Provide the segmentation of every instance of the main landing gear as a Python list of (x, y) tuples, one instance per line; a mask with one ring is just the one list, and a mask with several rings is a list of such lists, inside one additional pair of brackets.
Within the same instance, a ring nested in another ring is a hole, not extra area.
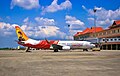
[(26, 47), (26, 52), (30, 52), (32, 51), (29, 51), (30, 47)]
[(88, 49), (83, 49), (83, 51), (88, 51)]
[(54, 49), (54, 52), (58, 52), (58, 49)]

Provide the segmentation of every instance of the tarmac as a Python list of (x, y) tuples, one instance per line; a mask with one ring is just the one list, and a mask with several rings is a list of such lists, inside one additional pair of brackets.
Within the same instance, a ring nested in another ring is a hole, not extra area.
[(4, 50), (0, 50), (0, 76), (120, 76), (120, 50), (102, 50), (99, 52), (95, 51), (95, 52), (90, 51), (86, 52), (84, 52), (81, 50), (74, 50), (66, 51), (54, 52), (51, 50), (30, 50), (33, 52), (26, 52), (23, 50), (7, 50), (9, 51)]

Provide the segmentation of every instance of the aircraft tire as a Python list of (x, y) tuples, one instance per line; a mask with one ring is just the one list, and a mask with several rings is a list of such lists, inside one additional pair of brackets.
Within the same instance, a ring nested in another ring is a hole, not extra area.
[(27, 47), (26, 50), (26, 52), (32, 52), (28, 50), (31, 48), (30, 47)]
[(88, 51), (88, 49), (83, 49), (83, 51)]
[(58, 49), (54, 49), (54, 52), (58, 52)]

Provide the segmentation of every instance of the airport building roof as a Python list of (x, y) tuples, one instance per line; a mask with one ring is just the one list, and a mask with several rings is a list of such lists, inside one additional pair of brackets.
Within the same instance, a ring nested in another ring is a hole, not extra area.
[(112, 25), (108, 27), (111, 28), (109, 29), (115, 28), (120, 26), (120, 20), (116, 20), (118, 21), (114, 21)]
[(120, 27), (120, 20), (116, 20), (118, 21), (114, 21), (112, 25), (108, 27), (110, 28), (108, 29), (104, 29), (101, 27), (95, 27), (87, 28), (81, 32), (77, 32), (74, 36), (74, 37), (85, 34), (93, 33), (103, 31), (111, 29), (118, 27)]
[(81, 32), (77, 32), (74, 36), (83, 35), (84, 34), (97, 32), (102, 31), (104, 29), (101, 27), (90, 27), (92, 28), (87, 28)]

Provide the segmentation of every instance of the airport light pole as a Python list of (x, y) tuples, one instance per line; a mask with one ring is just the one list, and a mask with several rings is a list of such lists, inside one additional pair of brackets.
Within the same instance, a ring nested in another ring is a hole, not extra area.
[(94, 34), (96, 41), (97, 45), (96, 43), (96, 48), (98, 45), (98, 39), (95, 34), (96, 32), (96, 13), (97, 9), (94, 8), (93, 10), (94, 14), (94, 26), (95, 30), (94, 28)]
[(68, 38), (70, 41), (70, 25), (68, 25), (69, 33)]
[(95, 32), (96, 34), (96, 19), (95, 14), (97, 10), (97, 9), (94, 8), (93, 10), (94, 14), (94, 22)]

